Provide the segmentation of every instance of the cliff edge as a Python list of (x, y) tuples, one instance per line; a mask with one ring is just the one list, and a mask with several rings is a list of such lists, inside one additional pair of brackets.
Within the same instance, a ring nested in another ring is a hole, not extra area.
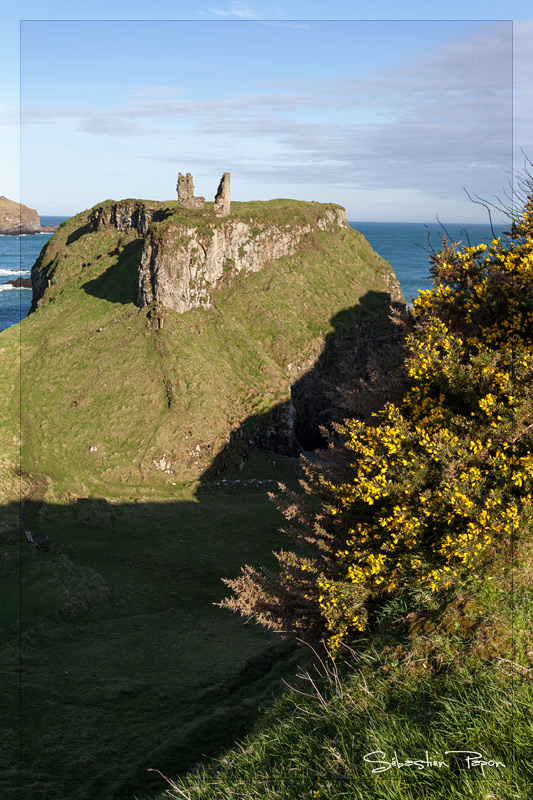
[[(339, 205), (288, 200), (258, 201), (245, 203), (233, 202), (231, 213), (223, 218), (216, 217), (212, 203), (198, 208), (185, 208), (179, 203), (160, 203), (135, 200), (106, 201), (75, 217), (78, 229), (66, 237), (67, 246), (83, 235), (86, 246), (99, 240), (97, 236), (122, 234), (120, 241), (135, 240), (136, 262), (137, 285), (135, 303), (139, 308), (154, 307), (184, 313), (198, 307), (207, 309), (212, 306), (214, 290), (230, 286), (238, 275), (257, 272), (276, 260), (290, 256), (308, 245), (318, 232), (337, 234), (344, 230), (350, 230), (344, 209)], [(58, 240), (53, 240), (32, 268), (33, 299), (32, 312), (54, 294), (49, 289), (68, 274), (58, 269), (58, 259), (49, 255), (57, 249)], [(389, 267), (388, 287), (392, 301), (403, 301), (399, 284)]]
[(36, 210), (10, 200), (4, 196), (0, 196), (0, 235), (13, 235), (28, 234), (51, 233), (57, 231), (57, 226), (42, 226), (40, 220), (38, 213)]
[[(291, 455), (320, 446), (320, 427), (332, 420), (332, 393), (353, 374), (352, 360), (362, 358), (361, 334), (365, 324), (378, 344), (388, 334), (390, 303), (404, 300), (391, 266), (376, 253), (360, 233), (348, 226), (344, 209), (338, 205), (282, 199), (231, 204), (229, 214), (217, 216), (212, 204), (187, 208), (178, 203), (130, 199), (105, 201), (63, 222), (45, 246), (32, 270), (33, 311), (23, 323), (24, 432), (23, 465), (29, 474), (46, 477), (56, 491), (100, 494), (165, 492), (184, 482), (222, 479), (260, 451)], [(20, 373), (8, 367), (20, 349), (20, 336), (3, 332), (3, 394), (18, 396), (11, 385)], [(1, 445), (13, 451), (13, 465), (19, 457), (7, 424)]]

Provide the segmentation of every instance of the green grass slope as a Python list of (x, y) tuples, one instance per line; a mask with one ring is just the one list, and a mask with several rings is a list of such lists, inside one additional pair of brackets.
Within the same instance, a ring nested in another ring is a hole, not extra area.
[[(26, 541), (4, 531), (1, 540), (0, 582), (1, 626), (0, 659), (2, 666), (0, 741), (0, 797), (13, 799), (88, 800), (131, 796), (131, 792), (159, 785), (147, 769), (155, 763), (171, 769), (191, 769), (204, 754), (214, 754), (244, 734), (257, 714), (258, 704), (269, 704), (281, 688), (280, 679), (293, 670), (290, 653), (281, 648), (279, 639), (254, 626), (245, 626), (232, 615), (213, 606), (225, 593), (220, 574), (236, 574), (243, 559), (275, 564), (270, 552), (280, 545), (280, 515), (266, 496), (266, 488), (235, 485), (207, 495), (200, 501), (190, 494), (172, 502), (109, 503), (85, 498), (66, 505), (25, 504), (23, 526), (31, 530), (38, 547), (35, 555)], [(250, 465), (251, 475), (292, 477), (266, 462)]]
[(253, 733), (222, 755), (186, 776), (162, 770), (172, 785), (161, 779), (160, 793), (134, 794), (140, 800), (186, 799), (191, 800), (228, 800), (237, 796), (257, 800), (293, 800), (297, 798), (329, 800), (463, 800), (530, 800), (533, 781), (531, 746), (533, 739), (533, 639), (530, 622), (533, 609), (531, 590), (531, 547), (527, 546), (496, 564), (498, 577), (476, 578), (438, 604), (421, 591), (391, 601), (381, 609), (380, 618), (369, 632), (344, 653), (343, 663), (332, 661), (323, 650), (312, 663), (300, 652), (301, 669), (296, 677), (288, 680), (290, 688), (260, 719)]
[[(140, 310), (135, 304), (142, 237), (135, 231), (122, 233), (110, 225), (91, 232), (86, 211), (61, 225), (41, 258), (41, 268), (51, 283), (38, 310), (21, 324), (22, 469), (52, 486), (55, 494), (135, 496), (139, 491), (167, 492), (173, 483), (196, 480), (230, 436), (250, 415), (268, 411), (290, 399), (287, 365), (312, 360), (323, 350), (325, 338), (338, 335), (333, 321), (348, 308), (351, 314), (340, 324), (348, 328), (363, 305), (367, 313), (383, 305), (392, 270), (355, 230), (338, 228), (335, 234), (315, 230), (306, 236), (301, 249), (290, 257), (271, 262), (258, 273), (237, 275), (229, 287), (218, 289), (211, 309), (194, 309), (182, 315), (167, 310), (163, 329), (154, 330), (149, 309)], [(236, 204), (232, 216), (301, 224), (316, 218), (323, 205), (276, 201), (269, 203)], [(3, 334), (1, 391), (5, 397), (16, 396), (18, 335)], [(10, 454), (9, 433), (18, 429), (18, 408), (9, 408), (2, 433)], [(179, 222), (185, 212), (166, 211)], [(194, 215), (187, 218), (191, 224), (202, 224)]]
[[(384, 312), (391, 270), (356, 231), (339, 229), (337, 234), (314, 231), (295, 255), (272, 263), (256, 274), (240, 275), (215, 293), (213, 308), (180, 314), (165, 311), (163, 328), (155, 329), (152, 311), (135, 306), (142, 237), (135, 231), (121, 232), (109, 225), (92, 232), (87, 211), (64, 223), (48, 244), (39, 262), (51, 283), (37, 311), (19, 325), (0, 334), (0, 383), (5, 402), (0, 442), (2, 452), (0, 545), (2, 693), (0, 794), (14, 800), (108, 800), (158, 788), (159, 776), (146, 770), (155, 766), (174, 774), (194, 767), (202, 757), (215, 755), (246, 733), (261, 707), (267, 707), (282, 690), (281, 679), (295, 674), (294, 656), (272, 635), (212, 606), (227, 593), (220, 578), (236, 574), (244, 561), (274, 566), (272, 551), (280, 548), (282, 517), (266, 495), (279, 479), (293, 486), (296, 478), (290, 459), (253, 448), (242, 470), (227, 469), (222, 480), (209, 479), (211, 464), (235, 438), (241, 441), (248, 423), (266, 426), (289, 397), (288, 364), (299, 374), (311, 369), (320, 353), (340, 353), (360, 315)], [(232, 214), (297, 224), (317, 218), (318, 205), (277, 201), (235, 205)], [(183, 216), (172, 205), (152, 204), (164, 215)], [(34, 553), (23, 532), (30, 529), (37, 544)], [(240, 455), (228, 453), (229, 466), (238, 466)]]

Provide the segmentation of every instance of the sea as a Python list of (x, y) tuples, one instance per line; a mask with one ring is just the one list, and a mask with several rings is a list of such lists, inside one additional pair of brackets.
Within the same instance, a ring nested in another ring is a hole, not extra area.
[[(439, 250), (442, 236), (465, 245), (492, 241), (493, 233), (489, 224), (446, 224), (444, 229), (436, 223), (399, 223), (350, 221), (350, 225), (364, 235), (373, 248), (387, 261), (391, 264), (399, 281), (406, 301), (409, 305), (420, 289), (431, 288), (432, 284), (429, 275), (429, 250)], [(20, 322), (28, 314), (32, 296), (31, 290), (15, 288), (5, 282), (19, 277), (30, 277), (31, 268), (44, 245), (53, 234), (36, 234), (19, 236), (0, 236), (0, 331)], [(41, 225), (58, 225), (68, 217), (41, 216)], [(494, 225), (494, 235), (499, 236), (506, 230), (506, 225)]]
[(437, 223), (407, 223), (367, 222), (349, 221), (350, 226), (362, 233), (373, 248), (392, 266), (401, 286), (403, 294), (408, 305), (412, 305), (412, 301), (417, 295), (419, 291), (433, 287), (429, 272), (431, 250), (438, 251), (441, 246), (443, 236), (452, 241), (466, 246), (491, 242), (494, 237), (502, 236), (510, 225), (492, 225), (483, 223), (471, 224), (445, 224), (444, 228)]
[[(5, 282), (21, 277), (29, 279), (32, 266), (37, 259), (43, 247), (53, 234), (47, 233), (16, 236), (0, 235), (0, 331), (4, 330), (19, 322), (27, 316), (31, 305), (32, 293), (31, 289), (21, 289), (13, 287)], [(69, 217), (47, 216), (41, 216), (41, 226), (58, 225)]]

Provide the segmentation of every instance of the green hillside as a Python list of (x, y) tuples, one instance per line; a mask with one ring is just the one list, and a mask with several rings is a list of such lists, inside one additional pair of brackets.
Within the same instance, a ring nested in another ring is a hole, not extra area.
[[(289, 401), (292, 382), (300, 410), (298, 433), (311, 445), (318, 424), (332, 415), (329, 382), (340, 379), (363, 324), (370, 321), (377, 335), (388, 327), (389, 295), (399, 292), (392, 270), (355, 230), (323, 231), (314, 224), (328, 206), (279, 200), (268, 203), (233, 204), (229, 221), (252, 220), (254, 226), (312, 226), (293, 255), (267, 263), (259, 272), (236, 274), (229, 263), (224, 284), (213, 291), (213, 305), (181, 314), (155, 306), (138, 308), (138, 273), (145, 234), (106, 223), (96, 227), (91, 209), (63, 223), (44, 249), (33, 275), (41, 282), (36, 312), (0, 335), (0, 385), (5, 402), (1, 436), (2, 641), (6, 699), (0, 734), (7, 754), (0, 767), (4, 798), (66, 800), (120, 797), (159, 787), (159, 777), (146, 771), (154, 765), (174, 773), (193, 768), (203, 755), (215, 755), (248, 730), (261, 706), (267, 707), (296, 669), (293, 653), (273, 635), (213, 606), (225, 596), (221, 577), (236, 574), (244, 561), (275, 566), (273, 552), (280, 547), (282, 516), (266, 495), (281, 480), (295, 487), (298, 475)], [(172, 204), (123, 201), (133, 207), (151, 209), (158, 232), (185, 224), (200, 233), (212, 215), (184, 212)], [(108, 200), (95, 210), (104, 216), (117, 205)], [(23, 531), (31, 531), (35, 544), (31, 547)]]
[[(327, 456), (309, 463), (299, 491), (279, 492), (290, 541), (279, 553), (276, 571), (248, 566), (227, 583), (232, 595), (223, 604), (272, 629), (288, 631), (308, 642), (315, 664), (304, 664), (282, 699), (264, 713), (251, 734), (231, 749), (186, 775), (165, 772), (157, 799), (220, 800), (239, 797), (257, 800), (321, 799), (326, 800), (403, 800), (465, 798), (472, 800), (531, 800), (533, 783), (533, 590), (531, 562), (533, 529), (533, 187), (530, 172), (517, 180), (526, 202), (509, 224), (509, 232), (487, 243), (458, 245), (445, 240), (429, 262), (435, 288), (420, 292), (404, 325), (404, 393), (385, 402), (366, 419), (353, 415), (335, 429)], [(377, 381), (387, 383), (389, 374), (376, 368)]]
[[(339, 229), (336, 234), (313, 230), (295, 255), (272, 262), (258, 273), (237, 275), (229, 287), (217, 290), (213, 307), (180, 314), (165, 311), (164, 328), (154, 330), (151, 310), (136, 307), (138, 262), (143, 239), (136, 231), (121, 232), (109, 224), (94, 233), (88, 230), (88, 211), (65, 222), (44, 250), (40, 266), (51, 282), (39, 309), (17, 328), (2, 335), (2, 396), (16, 397), (16, 353), (22, 340), (22, 469), (50, 487), (55, 498), (62, 494), (134, 497), (139, 493), (171, 494), (173, 484), (196, 480), (227, 441), (231, 433), (252, 416), (269, 411), (290, 399), (287, 365), (315, 361), (328, 340), (347, 339), (361, 313), (383, 312), (392, 270), (354, 229)], [(237, 204), (231, 216), (255, 216), (297, 224), (312, 221), (321, 205), (275, 201), (263, 204)], [(2, 430), (2, 447), (12, 465), (17, 462), (12, 438), (18, 422), (18, 409), (12, 405)], [(172, 465), (173, 475), (156, 467), (161, 460)], [(179, 213), (165, 220), (166, 227)]]

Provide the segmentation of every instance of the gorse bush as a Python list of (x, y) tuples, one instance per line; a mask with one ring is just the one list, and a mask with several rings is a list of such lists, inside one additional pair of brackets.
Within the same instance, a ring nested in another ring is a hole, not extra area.
[(226, 581), (235, 595), (222, 603), (271, 627), (309, 637), (326, 636), (329, 649), (336, 653), (351, 635), (368, 627), (370, 610), (382, 600), (417, 586), (438, 593), (495, 563), (495, 554), (507, 548), (520, 531), (528, 530), (531, 518), (533, 463), (533, 195), (529, 194), (519, 217), (513, 219), (510, 233), (486, 245), (462, 246), (443, 240), (443, 248), (430, 259), (435, 288), (419, 293), (408, 320), (409, 333), (405, 339), (405, 367), (410, 381), (400, 403), (387, 403), (365, 421), (353, 417), (337, 427), (330, 448), (331, 462), (321, 471), (308, 463), (303, 495), (285, 492), (280, 501), (286, 517), (297, 522), (287, 531), (301, 541), (300, 552), (279, 552), (280, 573), (276, 575), (245, 567), (237, 580)]

